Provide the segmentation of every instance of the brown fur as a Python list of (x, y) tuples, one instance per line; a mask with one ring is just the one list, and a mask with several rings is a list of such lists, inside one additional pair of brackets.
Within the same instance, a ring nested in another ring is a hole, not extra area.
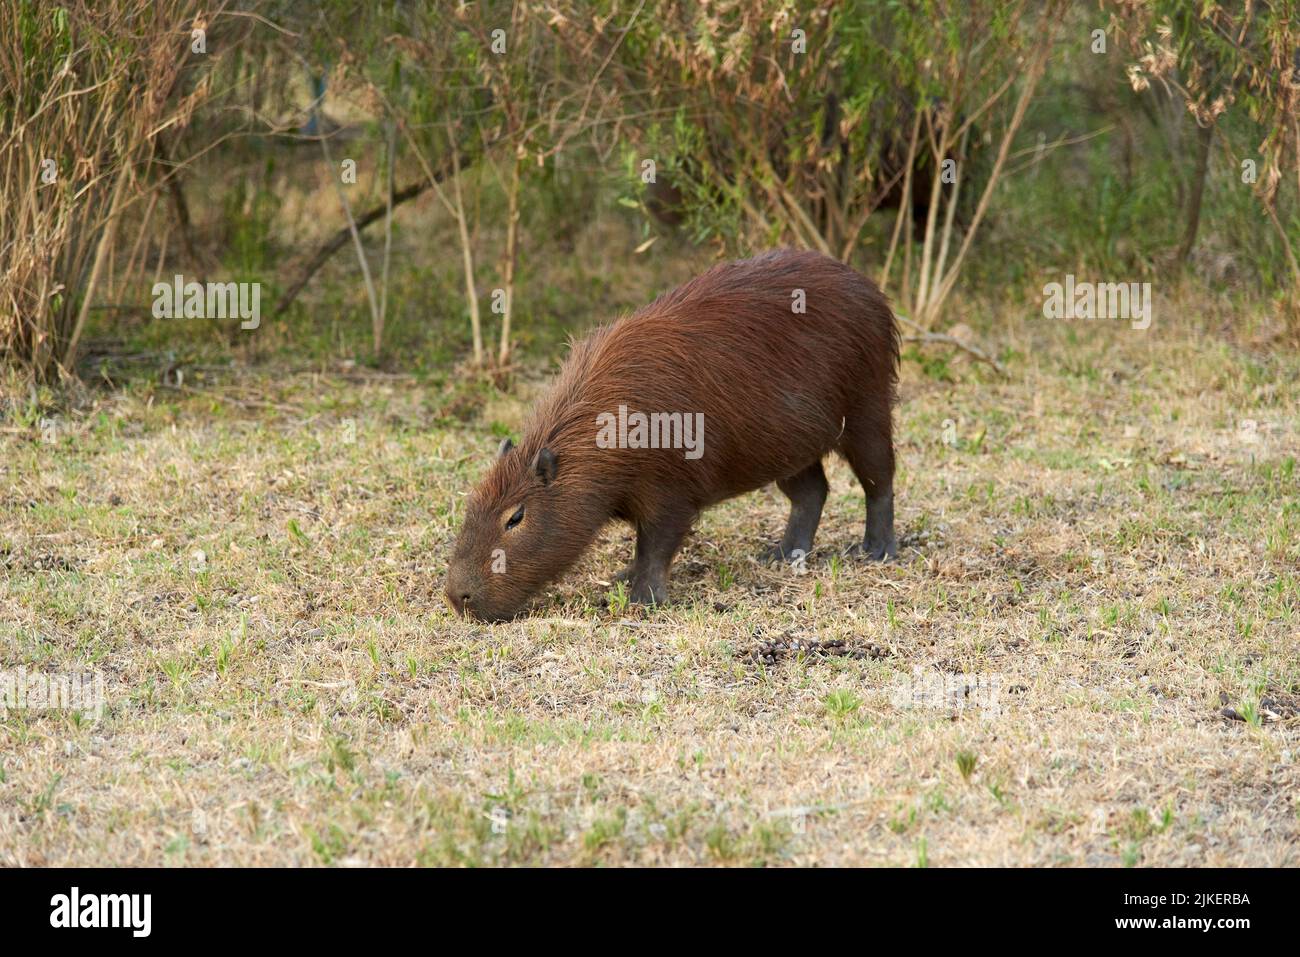
[[(898, 334), (888, 303), (873, 283), (829, 256), (780, 249), (748, 260), (722, 264), (575, 344), (552, 389), (539, 403), (519, 445), (500, 456), (470, 497), (449, 570), (447, 592), (453, 607), (490, 620), (516, 616), (537, 592), (571, 566), (610, 519), (628, 520), (638, 530), (637, 556), (627, 571), (634, 601), (665, 601), (668, 565), (699, 512), (710, 505), (776, 481), (794, 504), (785, 539), (768, 557), (797, 558), (810, 547), (826, 490), (820, 462), (829, 451), (843, 454), (867, 490), (869, 520), (864, 552), (883, 559), (895, 553), (892, 524), (892, 412), (898, 361)], [(704, 456), (688, 461), (681, 449), (599, 448), (597, 417), (623, 406), (630, 411), (704, 413)], [(796, 288), (806, 294), (806, 313), (791, 310)], [(522, 504), (524, 519), (508, 530), (505, 523)], [(545, 467), (553, 454), (554, 476)]]

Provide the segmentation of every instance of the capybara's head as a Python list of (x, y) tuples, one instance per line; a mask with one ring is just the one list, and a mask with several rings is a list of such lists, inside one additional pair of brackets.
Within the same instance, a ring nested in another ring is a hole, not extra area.
[(455, 544), (446, 581), (446, 597), (456, 612), (488, 621), (499, 621), (515, 617), (525, 609), (532, 597), (573, 563), (591, 540), (599, 524), (590, 503), (583, 501), (579, 486), (564, 472), (569, 465), (546, 446), (531, 455), (504, 440), (495, 463), (468, 499), (464, 520)]

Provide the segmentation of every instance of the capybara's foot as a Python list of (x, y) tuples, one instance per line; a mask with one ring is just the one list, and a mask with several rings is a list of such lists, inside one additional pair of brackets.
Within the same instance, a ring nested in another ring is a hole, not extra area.
[(758, 561), (764, 564), (775, 564), (779, 562), (794, 562), (806, 556), (799, 549), (793, 549), (788, 552), (779, 545), (769, 545), (757, 554)]
[(887, 538), (878, 540), (868, 540), (852, 546), (849, 550), (849, 556), (863, 561), (876, 562), (883, 562), (897, 557), (898, 547), (895, 539), (892, 535)]
[(663, 580), (652, 580), (646, 576), (632, 582), (629, 598), (632, 603), (651, 605), (658, 605), (667, 603), (668, 594), (667, 582)]
[(779, 543), (761, 550), (756, 557), (760, 563), (769, 564), (785, 563), (792, 564), (803, 564), (809, 555), (806, 550), (795, 548), (788, 551)]

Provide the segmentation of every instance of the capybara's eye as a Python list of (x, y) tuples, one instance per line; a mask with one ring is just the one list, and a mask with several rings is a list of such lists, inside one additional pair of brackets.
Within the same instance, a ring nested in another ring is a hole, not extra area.
[(524, 507), (520, 506), (518, 510), (509, 518), (506, 524), (506, 529), (508, 530), (513, 528), (519, 524), (524, 518)]

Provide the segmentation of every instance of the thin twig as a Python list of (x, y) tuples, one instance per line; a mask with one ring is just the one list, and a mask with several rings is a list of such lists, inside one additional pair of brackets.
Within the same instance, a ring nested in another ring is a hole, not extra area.
[(334, 169), (328, 146), (328, 136), (320, 135), (320, 142), (327, 166), (327, 174), (333, 182), (338, 193), (347, 221), (349, 231), (353, 241), (362, 272), (372, 318), (372, 327), (379, 328), (379, 309), (376, 294), (364, 248), (341, 179), (336, 179), (337, 173)]
[(1005, 367), (984, 350), (977, 346), (965, 342), (952, 336), (928, 330), (904, 315), (895, 313), (897, 321), (911, 329), (916, 330), (915, 334), (901, 337), (902, 342), (929, 344), (943, 344), (952, 346), (968, 353), (977, 359), (990, 365), (1000, 375), (1008, 377)]

